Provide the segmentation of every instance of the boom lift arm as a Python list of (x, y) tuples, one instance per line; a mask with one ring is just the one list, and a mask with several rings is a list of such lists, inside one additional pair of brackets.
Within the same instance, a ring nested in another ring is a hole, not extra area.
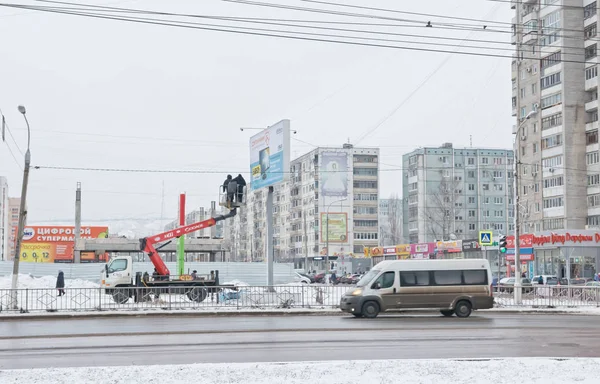
[[(229, 213), (211, 218), (203, 221), (187, 225), (149, 237), (141, 238), (140, 240), (140, 249), (147, 254), (160, 276), (168, 276), (170, 272), (166, 265), (160, 257), (158, 250), (170, 243), (174, 239), (179, 237), (196, 231), (214, 226), (218, 222), (236, 216), (237, 210), (234, 206)], [(166, 239), (170, 241), (155, 248), (155, 244), (166, 241)]]

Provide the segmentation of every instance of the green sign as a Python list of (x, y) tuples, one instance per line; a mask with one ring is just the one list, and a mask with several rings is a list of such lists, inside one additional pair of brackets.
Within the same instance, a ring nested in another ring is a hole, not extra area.
[(321, 213), (321, 241), (325, 243), (328, 241), (331, 243), (347, 243), (348, 230), (347, 221), (347, 213)]

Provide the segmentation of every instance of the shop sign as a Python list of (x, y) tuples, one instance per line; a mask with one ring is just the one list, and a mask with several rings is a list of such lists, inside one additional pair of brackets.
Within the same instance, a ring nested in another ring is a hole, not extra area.
[(600, 233), (585, 234), (571, 233), (567, 232), (563, 234), (552, 233), (548, 235), (544, 235), (538, 236), (533, 235), (533, 244), (538, 246), (553, 245), (580, 244), (595, 244), (600, 243)]
[(445, 251), (450, 253), (457, 252), (462, 252), (462, 240), (454, 240), (450, 241), (438, 241), (436, 244), (437, 251), (440, 252)]
[(462, 240), (462, 251), (465, 252), (471, 252), (480, 250), (481, 248), (477, 239), (474, 239), (470, 240)]

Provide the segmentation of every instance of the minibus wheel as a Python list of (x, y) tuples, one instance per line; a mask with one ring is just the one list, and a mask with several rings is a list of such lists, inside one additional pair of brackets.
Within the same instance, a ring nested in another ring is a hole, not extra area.
[(363, 317), (370, 318), (376, 318), (380, 310), (378, 303), (374, 301), (369, 301), (365, 303), (364, 304), (361, 312), (363, 316)]
[(455, 313), (457, 317), (465, 318), (470, 316), (472, 309), (471, 303), (465, 300), (461, 300), (456, 304), (455, 309)]

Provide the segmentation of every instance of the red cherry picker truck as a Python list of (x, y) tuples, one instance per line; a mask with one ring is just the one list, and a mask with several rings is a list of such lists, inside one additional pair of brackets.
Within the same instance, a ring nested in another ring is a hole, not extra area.
[[(119, 304), (125, 304), (132, 296), (135, 303), (151, 300), (153, 295), (155, 299), (161, 294), (185, 294), (191, 301), (200, 302), (204, 301), (209, 294), (214, 293), (225, 286), (219, 283), (219, 270), (211, 271), (210, 275), (202, 276), (198, 275), (194, 280), (189, 274), (172, 278), (169, 270), (158, 251), (181, 236), (214, 226), (217, 222), (232, 218), (237, 214), (237, 209), (245, 206), (246, 194), (246, 186), (239, 186), (239, 192), (234, 194), (223, 192), (225, 188), (221, 185), (220, 192), (219, 205), (227, 208), (230, 212), (203, 221), (183, 226), (152, 236), (139, 239), (141, 251), (147, 254), (155, 269), (152, 276), (147, 272), (135, 271), (132, 256), (115, 256), (106, 264), (102, 274), (101, 282), (106, 294), (111, 295), (114, 301)], [(226, 288), (234, 289), (236, 287), (230, 286)], [(235, 198), (231, 198), (232, 194)]]

